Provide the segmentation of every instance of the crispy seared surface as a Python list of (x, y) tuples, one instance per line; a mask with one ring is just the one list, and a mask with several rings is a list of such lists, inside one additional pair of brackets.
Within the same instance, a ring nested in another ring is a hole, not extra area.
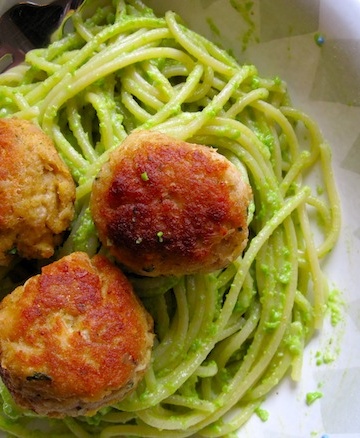
[(111, 155), (109, 160), (103, 167), (94, 183), (91, 201), (92, 213), (101, 241), (119, 261), (130, 270), (141, 275), (180, 275), (198, 272), (207, 272), (226, 266), (242, 252), (246, 244), (248, 235), (247, 218), (248, 208), (252, 195), (251, 189), (235, 166), (224, 157), (209, 147), (180, 141), (157, 132), (141, 131), (131, 134)]
[(76, 252), (43, 268), (41, 275), (34, 276), (4, 299), (0, 306), (0, 355), (1, 363), (0, 374), (17, 403), (40, 414), (58, 417), (65, 415), (84, 415), (121, 399), (133, 389), (142, 377), (149, 363), (153, 341), (152, 319), (133, 292), (131, 285), (123, 273), (106, 258), (98, 255), (91, 259), (84, 253)]
[(68, 169), (58, 154), (51, 139), (36, 126), (28, 121), (12, 118), (14, 119), (0, 119), (0, 265), (7, 266), (13, 257), (8, 253), (14, 250), (23, 258), (47, 258), (53, 255), (54, 247), (61, 242), (61, 233), (68, 228), (74, 213), (75, 185)]

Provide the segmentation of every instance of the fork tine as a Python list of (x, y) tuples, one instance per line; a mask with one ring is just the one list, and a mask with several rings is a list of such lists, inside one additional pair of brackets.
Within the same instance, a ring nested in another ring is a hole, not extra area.
[(14, 59), (11, 53), (3, 53), (3, 52), (0, 47), (0, 73), (2, 73), (8, 69), (9, 68), (13, 66)]
[(25, 36), (11, 19), (6, 19), (6, 12), (0, 19), (0, 72), (2, 72), (9, 68), (18, 64), (24, 60), (25, 54), (28, 51), (34, 48), (34, 46)]
[[(24, 61), (26, 53), (36, 47), (36, 46), (20, 28), (19, 18), (24, 24), (25, 29), (27, 29), (29, 25), (24, 19), (21, 13), (22, 9), (26, 4), (14, 5), (0, 17), (0, 73)], [(39, 26), (39, 23), (33, 23)]]
[(23, 61), (27, 52), (37, 47), (42, 47), (48, 44), (51, 35), (56, 29), (70, 8), (77, 8), (84, 0), (55, 0), (43, 5), (38, 5), (32, 2), (28, 3), (26, 2), (15, 5), (5, 12), (0, 18), (0, 73), (12, 66), (16, 65)]
[(10, 17), (7, 17), (7, 11), (0, 19), (0, 43), (2, 47), (18, 47), (22, 52), (26, 52), (34, 48), (34, 46), (26, 36), (21, 32), (19, 28)]
[[(15, 6), (9, 10), (10, 19), (32, 45), (37, 47), (41, 47), (48, 44), (51, 33), (58, 27), (65, 11), (64, 6), (57, 2), (53, 2), (47, 5), (39, 6), (29, 3), (23, 3)], [(26, 48), (26, 52), (30, 49)]]

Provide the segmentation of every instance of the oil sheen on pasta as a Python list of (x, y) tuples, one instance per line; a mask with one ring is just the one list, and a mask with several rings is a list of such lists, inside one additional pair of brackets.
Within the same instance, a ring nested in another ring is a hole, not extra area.
[[(49, 47), (28, 52), (26, 63), (0, 75), (0, 117), (15, 116), (34, 121), (53, 139), (58, 150), (69, 167), (77, 185), (76, 217), (70, 235), (57, 257), (82, 249), (92, 256), (99, 248), (88, 205), (93, 180), (112, 149), (117, 146), (135, 129), (153, 129), (183, 140), (215, 147), (246, 175), (254, 191), (254, 199), (249, 244), (244, 254), (226, 269), (204, 275), (193, 275), (180, 278), (132, 278), (135, 288), (147, 308), (154, 317), (157, 342), (153, 352), (152, 365), (137, 390), (116, 407), (104, 409), (91, 418), (47, 420), (46, 432), (36, 432), (37, 436), (113, 437), (117, 436), (160, 437), (185, 437), (197, 433), (207, 437), (226, 436), (237, 430), (259, 407), (268, 393), (288, 373), (296, 380), (300, 378), (304, 347), (322, 323), (327, 300), (327, 283), (321, 267), (321, 260), (335, 245), (340, 225), (340, 208), (331, 166), (331, 152), (316, 123), (291, 105), (286, 84), (278, 78), (264, 79), (253, 65), (242, 65), (203, 37), (187, 28), (175, 13), (169, 12), (163, 17), (158, 17), (140, 1), (116, 1), (94, 0), (72, 16), (73, 30), (58, 32)], [(28, 426), (34, 417), (16, 408), (3, 387), (0, 429), (21, 436), (34, 436)], [(316, 174), (317, 185), (322, 184), (321, 194), (306, 184), (308, 174)], [(9, 285), (8, 273), (2, 272), (3, 284)]]

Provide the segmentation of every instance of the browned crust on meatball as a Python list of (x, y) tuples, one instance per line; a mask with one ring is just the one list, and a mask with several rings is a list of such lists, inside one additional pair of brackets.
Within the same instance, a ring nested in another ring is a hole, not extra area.
[(208, 272), (224, 267), (241, 254), (247, 242), (248, 232), (247, 221), (249, 204), (252, 198), (252, 191), (238, 170), (231, 162), (211, 148), (178, 140), (157, 132), (139, 131), (131, 134), (110, 156), (109, 160), (103, 167), (93, 185), (91, 209), (100, 239), (121, 264), (131, 271), (141, 275), (181, 275), (199, 272)]
[(84, 253), (76, 252), (44, 267), (41, 274), (30, 278), (27, 282), (5, 298), (0, 306), (0, 341), (1, 377), (19, 406), (33, 410), (39, 414), (57, 417), (89, 414), (101, 407), (118, 401), (134, 389), (142, 377), (149, 363), (153, 341), (153, 321), (133, 291), (132, 286), (122, 272), (105, 257), (98, 255), (91, 259)]
[(13, 118), (0, 120), (0, 265), (7, 266), (13, 257), (10, 253), (14, 250), (23, 258), (47, 258), (52, 256), (55, 248), (61, 241), (61, 235), (68, 227), (74, 215), (75, 184), (67, 167), (60, 157), (51, 139), (39, 128), (29, 121)]

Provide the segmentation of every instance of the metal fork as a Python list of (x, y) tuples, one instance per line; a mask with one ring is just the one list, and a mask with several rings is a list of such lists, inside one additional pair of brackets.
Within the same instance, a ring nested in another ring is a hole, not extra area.
[(78, 8), (84, 0), (56, 0), (45, 4), (40, 5), (33, 1), (29, 2), (22, 2), (13, 6), (0, 17), (0, 73), (20, 63), (24, 60), (26, 52), (32, 49), (46, 46), (49, 43), (51, 34), (56, 30), (69, 10)]

